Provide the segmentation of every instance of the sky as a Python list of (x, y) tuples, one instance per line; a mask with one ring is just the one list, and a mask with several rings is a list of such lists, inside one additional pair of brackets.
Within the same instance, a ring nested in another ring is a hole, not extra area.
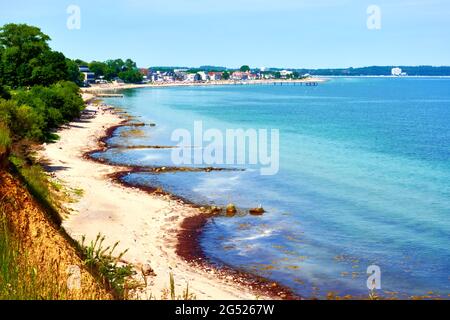
[[(225, 0), (39, 0), (0, 0), (0, 25), (7, 23), (25, 23), (38, 26), (52, 38), (51, 47), (71, 58), (79, 58), (87, 61), (98, 60), (102, 61), (112, 58), (130, 58), (136, 61), (140, 67), (159, 66), (185, 66), (194, 67), (204, 65), (236, 67), (246, 64), (252, 67), (316, 68), (356, 67), (378, 65), (450, 65), (450, 0)], [(72, 4), (79, 8), (79, 16), (73, 11), (67, 12)]]

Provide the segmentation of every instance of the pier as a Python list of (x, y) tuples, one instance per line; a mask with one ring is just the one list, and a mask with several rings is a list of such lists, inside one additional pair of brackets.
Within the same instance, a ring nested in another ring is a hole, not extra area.
[(314, 86), (314, 87), (319, 85), (319, 82), (315, 81), (234, 81), (233, 85), (263, 85), (284, 86)]
[(97, 93), (96, 96), (99, 97), (103, 98), (112, 97), (116, 97), (123, 98), (123, 94), (107, 93)]
[(291, 85), (292, 86), (297, 86), (295, 85), (304, 86), (302, 85), (309, 86), (318, 86), (319, 83), (317, 82), (273, 82), (274, 87), (275, 86), (278, 85), (283, 86), (283, 85), (287, 86)]

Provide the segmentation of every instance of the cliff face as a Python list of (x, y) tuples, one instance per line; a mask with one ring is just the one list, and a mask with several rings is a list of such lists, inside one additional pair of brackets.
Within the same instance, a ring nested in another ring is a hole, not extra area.
[[(61, 298), (68, 299), (111, 299), (111, 297), (96, 280), (83, 266), (83, 262), (70, 242), (59, 229), (59, 227), (51, 223), (44, 211), (17, 179), (4, 169), (0, 168), (0, 208), (5, 218), (12, 235), (17, 239), (24, 251), (27, 261), (33, 265), (38, 274), (48, 275), (52, 280), (57, 282), (60, 288), (64, 288), (61, 293)], [(68, 279), (70, 283), (75, 283), (75, 289), (67, 289)], [(76, 276), (80, 270), (80, 277)], [(76, 284), (81, 284), (80, 289)]]

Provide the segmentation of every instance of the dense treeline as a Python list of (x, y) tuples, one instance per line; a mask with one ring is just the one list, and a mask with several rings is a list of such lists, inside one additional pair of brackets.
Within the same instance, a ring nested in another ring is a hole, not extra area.
[(38, 28), (22, 24), (7, 24), (0, 28), (0, 149), (8, 149), (13, 143), (25, 140), (41, 142), (55, 138), (51, 131), (59, 126), (79, 116), (84, 107), (84, 103), (80, 95), (78, 84), (83, 81), (76, 62), (66, 58), (62, 53), (51, 50), (48, 44), (50, 38)]
[(96, 78), (102, 77), (108, 81), (114, 80), (115, 78), (119, 78), (126, 83), (140, 83), (143, 79), (143, 75), (139, 71), (135, 62), (130, 59), (125, 60), (119, 59), (115, 59), (113, 60), (107, 60), (106, 62), (92, 61), (90, 64), (80, 61), (77, 62), (81, 65), (85, 65), (89, 67), (90, 71), (94, 73)]
[(48, 86), (57, 82), (65, 80), (72, 81), (77, 83), (82, 79), (75, 62), (65, 57), (62, 53), (51, 50), (48, 44), (50, 37), (43, 33), (39, 28), (30, 26), (23, 24), (8, 24), (0, 28), (0, 84), (15, 89), (21, 87), (37, 85)]

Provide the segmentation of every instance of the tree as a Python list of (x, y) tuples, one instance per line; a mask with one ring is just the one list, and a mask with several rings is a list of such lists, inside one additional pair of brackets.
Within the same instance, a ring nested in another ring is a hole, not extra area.
[(6, 85), (14, 89), (21, 87), (37, 85), (49, 86), (60, 81), (69, 80), (79, 84), (80, 78), (78, 67), (68, 60), (62, 53), (51, 50), (48, 44), (50, 37), (42, 32), (39, 28), (22, 24), (7, 24), (0, 28), (0, 74), (1, 84)]
[(240, 71), (243, 72), (250, 72), (250, 67), (247, 65), (243, 65), (242, 67), (241, 65)]
[(95, 73), (95, 75), (97, 78), (101, 76), (105, 76), (107, 74), (108, 70), (108, 65), (105, 63), (103, 62), (93, 61), (88, 65), (91, 72)]
[(229, 80), (231, 76), (229, 72), (228, 71), (224, 71), (222, 75), (222, 79), (227, 80)]
[[(84, 106), (77, 84), (82, 82), (82, 76), (79, 70), (78, 62), (68, 59), (60, 52), (52, 51), (48, 45), (49, 37), (40, 31), (40, 29), (23, 24), (8, 24), (0, 28), (0, 123), (3, 128), (4, 139), (6, 133), (15, 142), (25, 139), (30, 139), (38, 141), (44, 141), (53, 137), (52, 130), (73, 119), (79, 117)], [(129, 60), (128, 65), (132, 66), (133, 62)]]
[(103, 72), (106, 80), (111, 80), (117, 77), (121, 78), (124, 82), (129, 83), (134, 83), (141, 82), (143, 78), (142, 74), (139, 71), (135, 62), (130, 59), (124, 61), (121, 59), (117, 59), (113, 60), (109, 60), (104, 63), (97, 63), (93, 64), (94, 68), (90, 71), (97, 72)]
[(0, 30), (0, 47), (2, 51), (2, 61), (1, 76), (6, 84), (14, 88), (22, 86), (30, 85), (33, 69), (29, 62), (37, 58), (44, 53), (50, 51), (48, 44), (50, 37), (41, 32), (39, 28), (26, 25), (27, 24), (5, 24)]
[(31, 60), (30, 64), (32, 68), (32, 72), (30, 80), (30, 84), (35, 85), (39, 85), (48, 86), (56, 82), (65, 80), (69, 78), (69, 74), (65, 56), (62, 53), (48, 50), (44, 52), (37, 57)]
[(116, 59), (114, 60), (107, 60), (106, 63), (107, 67), (105, 73), (105, 77), (107, 80), (111, 80), (118, 76), (120, 72), (124, 71), (125, 62), (121, 59)]
[(136, 69), (137, 67), (136, 63), (130, 59), (127, 59), (124, 64), (124, 66), (127, 70)]
[(73, 82), (77, 84), (78, 86), (82, 86), (84, 79), (84, 78), (83, 74), (79, 71), (79, 67), (76, 61), (67, 58), (66, 61), (67, 70), (68, 74), (68, 80)]
[(75, 59), (74, 62), (79, 66), (86, 66), (89, 64), (83, 60), (79, 59)]
[(124, 71), (119, 73), (118, 76), (121, 79), (126, 83), (137, 83), (142, 82), (143, 78), (143, 75), (136, 69), (132, 69), (130, 70)]

